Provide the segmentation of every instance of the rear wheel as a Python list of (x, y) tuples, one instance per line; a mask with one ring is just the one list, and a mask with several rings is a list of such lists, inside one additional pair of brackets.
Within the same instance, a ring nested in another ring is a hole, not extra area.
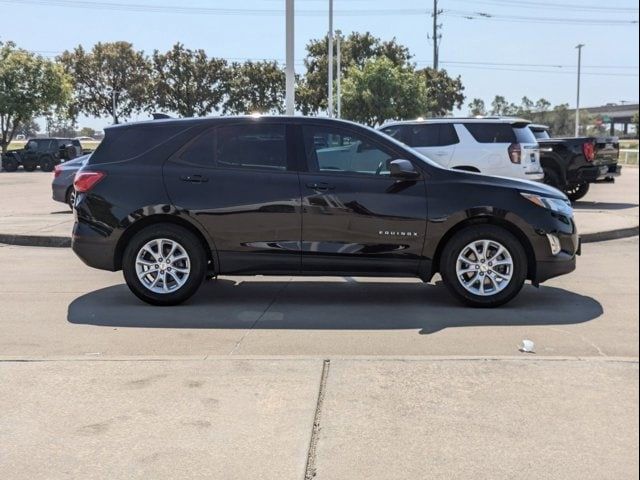
[(590, 183), (581, 183), (583, 184), (572, 185), (568, 186), (565, 190), (565, 192), (570, 200), (573, 202), (577, 201), (583, 198), (588, 192), (590, 187)]
[(7, 157), (2, 160), (2, 168), (7, 172), (14, 172), (16, 171), (18, 167), (18, 163), (14, 158), (10, 157)]
[(198, 289), (204, 280), (207, 269), (207, 256), (199, 239), (191, 232), (181, 227), (168, 224), (158, 224), (146, 228), (135, 235), (128, 244), (123, 255), (123, 271), (126, 282), (131, 291), (142, 300), (153, 305), (176, 305), (189, 299)]
[(53, 157), (49, 156), (50, 155), (46, 155), (40, 158), (40, 169), (45, 172), (50, 172), (54, 170), (55, 164)]
[(73, 211), (74, 206), (75, 204), (76, 194), (75, 190), (73, 186), (70, 186), (66, 194), (66, 201), (72, 211)]
[(464, 229), (449, 240), (443, 251), (440, 263), (443, 281), (452, 294), (459, 300), (472, 307), (494, 307), (507, 303), (519, 293), (525, 281), (527, 272), (527, 259), (526, 254), (519, 240), (512, 234), (503, 228), (491, 225), (479, 225)]

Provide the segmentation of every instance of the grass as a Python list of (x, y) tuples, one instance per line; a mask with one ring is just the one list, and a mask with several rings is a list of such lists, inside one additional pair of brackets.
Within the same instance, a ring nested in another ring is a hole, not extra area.
[(620, 163), (628, 165), (638, 165), (638, 156), (639, 140), (635, 139), (629, 140), (620, 140), (620, 150), (634, 150), (632, 151), (620, 151)]

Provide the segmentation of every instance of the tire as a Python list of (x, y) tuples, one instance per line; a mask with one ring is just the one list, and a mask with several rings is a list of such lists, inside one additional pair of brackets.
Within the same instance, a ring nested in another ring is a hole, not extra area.
[[(445, 285), (457, 300), (471, 307), (491, 308), (505, 304), (514, 298), (523, 287), (527, 274), (527, 258), (524, 248), (515, 236), (503, 228), (492, 225), (479, 225), (466, 228), (453, 236), (445, 246), (440, 259), (440, 271)], [(480, 256), (476, 257), (469, 245), (474, 245)], [(484, 245), (488, 245), (487, 251), (490, 255), (485, 257)], [(499, 253), (499, 247), (503, 247), (507, 253)], [(458, 261), (462, 255), (467, 261)], [(491, 264), (497, 262), (504, 263), (497, 266)], [(459, 270), (469, 270), (459, 275)], [(462, 284), (466, 279), (467, 288)], [(483, 296), (481, 289), (485, 292)]]
[(562, 183), (561, 178), (559, 174), (556, 170), (552, 169), (543, 169), (544, 173), (544, 183), (557, 189), (560, 190), (562, 189)]
[(24, 170), (28, 172), (32, 172), (36, 170), (37, 166), (37, 162), (33, 160), (24, 160), (22, 165)]
[(568, 197), (573, 203), (583, 198), (588, 192), (590, 187), (590, 183), (583, 183), (581, 184), (568, 186), (564, 191)]
[(75, 202), (76, 193), (73, 186), (71, 186), (67, 191), (66, 196), (65, 194), (66, 202), (72, 211), (73, 211)]
[(7, 172), (15, 172), (18, 168), (18, 163), (15, 159), (10, 157), (7, 157), (2, 160), (2, 168)]
[(52, 172), (55, 166), (55, 162), (54, 160), (51, 156), (47, 155), (46, 155), (40, 158), (40, 169), (45, 172)]
[[(207, 270), (207, 256), (201, 243), (195, 235), (182, 227), (170, 224), (157, 224), (148, 227), (135, 234), (126, 246), (123, 257), (123, 272), (125, 280), (132, 293), (142, 300), (153, 305), (166, 306), (180, 304), (194, 295), (204, 280)], [(163, 255), (167, 255), (172, 243), (177, 245), (172, 257), (165, 258), (158, 255), (158, 240), (162, 245)], [(185, 253), (188, 258), (180, 258)], [(139, 271), (143, 271), (141, 276), (137, 275)], [(149, 274), (143, 275), (148, 268)], [(143, 247), (150, 249), (143, 252)], [(147, 262), (144, 265), (138, 261)], [(189, 272), (184, 274), (183, 269)], [(171, 258), (171, 263), (167, 262)]]

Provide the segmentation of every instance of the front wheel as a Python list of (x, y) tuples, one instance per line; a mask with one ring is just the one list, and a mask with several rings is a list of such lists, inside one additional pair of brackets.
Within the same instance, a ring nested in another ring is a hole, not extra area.
[(191, 232), (179, 226), (168, 224), (158, 224), (146, 228), (139, 232), (129, 241), (123, 256), (123, 272), (127, 285), (134, 294), (145, 302), (155, 305), (175, 305), (185, 301), (194, 295), (204, 280), (207, 269), (207, 256), (199, 239)]
[(519, 240), (507, 230), (493, 225), (479, 225), (466, 228), (459, 232), (446, 244), (441, 257), (440, 268), (444, 283), (449, 290), (458, 300), (472, 307), (494, 307), (502, 305), (510, 301), (520, 292), (527, 275), (527, 259), (526, 254)]
[(573, 202), (577, 201), (583, 198), (588, 192), (590, 187), (590, 183), (583, 183), (576, 185), (571, 185), (564, 190), (569, 199)]

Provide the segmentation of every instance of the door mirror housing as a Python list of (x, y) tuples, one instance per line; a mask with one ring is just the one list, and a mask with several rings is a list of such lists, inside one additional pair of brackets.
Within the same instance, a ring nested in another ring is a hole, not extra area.
[(411, 162), (407, 160), (403, 159), (397, 159), (389, 162), (389, 167), (390, 175), (395, 178), (404, 179), (414, 179), (419, 177), (419, 173)]

